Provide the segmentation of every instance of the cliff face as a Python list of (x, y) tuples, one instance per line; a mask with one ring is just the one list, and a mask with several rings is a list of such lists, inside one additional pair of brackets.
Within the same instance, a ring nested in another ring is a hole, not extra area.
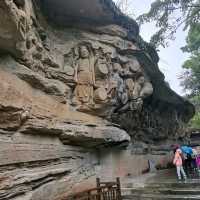
[(61, 0), (1, 0), (0, 5), (0, 113), (0, 199), (30, 200), (51, 200), (60, 199), (70, 193), (90, 186), (96, 176), (100, 176), (106, 179), (118, 176), (122, 177), (139, 174), (148, 168), (148, 161), (152, 160), (158, 165), (163, 165), (162, 161), (172, 141), (178, 138), (184, 138), (183, 129), (185, 124), (194, 114), (194, 107), (175, 93), (165, 83), (163, 74), (159, 70), (157, 64), (159, 59), (155, 50), (140, 39), (138, 26), (135, 21), (122, 14), (110, 0), (75, 0), (71, 1)]

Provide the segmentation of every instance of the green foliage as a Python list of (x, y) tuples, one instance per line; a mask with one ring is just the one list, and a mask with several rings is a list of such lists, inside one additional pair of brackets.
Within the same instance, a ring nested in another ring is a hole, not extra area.
[(189, 126), (193, 128), (198, 128), (199, 130), (200, 126), (200, 95), (198, 95), (196, 96), (190, 97), (189, 100), (195, 105), (196, 109), (196, 113), (192, 119), (190, 120), (189, 125)]
[(200, 128), (200, 0), (155, 0), (151, 5), (149, 12), (138, 17), (139, 24), (147, 23), (152, 21), (156, 23), (158, 30), (152, 37), (150, 43), (156, 47), (161, 45), (164, 47), (168, 45), (169, 40), (173, 40), (176, 38), (174, 36), (178, 28), (183, 26), (184, 30), (189, 29), (188, 35), (186, 41), (187, 45), (181, 49), (184, 51), (190, 53), (190, 58), (184, 62), (183, 67), (185, 70), (181, 77), (182, 81), (181, 84), (187, 92), (189, 100), (195, 105), (196, 109), (196, 114), (190, 122), (190, 126), (196, 128)]
[(182, 76), (182, 80), (181, 84), (184, 88), (189, 94), (189, 100), (194, 104), (196, 108), (196, 112), (195, 116), (191, 120), (189, 125), (194, 128), (200, 128), (200, 24), (196, 22), (196, 24), (191, 25), (188, 34), (186, 41), (187, 41), (187, 45), (181, 49), (191, 54), (190, 58), (184, 62), (183, 67), (185, 71)]
[(191, 102), (195, 105), (197, 113), (198, 112), (200, 112), (200, 95), (197, 95), (189, 98)]
[(168, 45), (168, 41), (171, 40), (175, 39), (174, 35), (179, 27), (183, 25), (185, 29), (189, 27), (194, 24), (198, 23), (200, 19), (200, 0), (156, 0), (151, 4), (151, 8), (148, 13), (142, 15), (138, 17), (137, 21), (141, 24), (154, 21), (155, 23), (156, 21), (156, 26), (158, 30), (152, 37), (150, 42), (156, 47), (160, 45), (164, 46)]
[(186, 40), (187, 44), (186, 46), (182, 48), (183, 51), (196, 54), (198, 53), (200, 45), (200, 23), (195, 23), (197, 24), (192, 24), (190, 27), (187, 38)]
[(200, 127), (200, 112), (196, 113), (189, 123), (189, 126), (193, 128), (199, 129)]
[(182, 67), (186, 69), (184, 73), (183, 73), (181, 77), (182, 81), (181, 84), (188, 93), (190, 93), (190, 95), (195, 96), (200, 94), (200, 55), (198, 54), (192, 54), (188, 60), (186, 60)]
[(182, 48), (183, 50), (191, 54), (190, 58), (184, 62), (183, 67), (185, 70), (185, 71), (182, 76), (182, 81), (181, 85), (183, 86), (185, 90), (189, 92), (192, 97), (200, 95), (200, 24), (198, 23), (190, 26), (190, 31), (189, 29), (188, 35), (186, 40), (187, 44), (186, 46)]

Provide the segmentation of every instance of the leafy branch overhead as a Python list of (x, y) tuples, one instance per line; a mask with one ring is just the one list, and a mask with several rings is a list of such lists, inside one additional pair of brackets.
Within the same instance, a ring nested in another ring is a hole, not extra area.
[(175, 38), (175, 34), (178, 28), (179, 28), (184, 25), (184, 29), (190, 28), (190, 26), (199, 22), (200, 18), (200, 0), (156, 0), (151, 4), (151, 8), (148, 13), (143, 14), (138, 17), (137, 20), (140, 25), (146, 23), (151, 22), (155, 22), (158, 29), (157, 31), (152, 37), (150, 42), (155, 46), (157, 47), (161, 45), (164, 47), (168, 45), (169, 40), (174, 40)]
[(158, 31), (151, 37), (150, 43), (155, 47), (161, 46), (166, 47), (169, 41), (175, 39), (175, 34), (178, 29), (183, 27), (183, 30), (189, 29), (188, 34), (186, 40), (186, 46), (182, 47), (182, 51), (190, 54), (190, 56), (183, 64), (184, 71), (180, 77), (182, 86), (187, 93), (187, 98), (195, 105), (196, 109), (196, 114), (190, 122), (189, 126), (196, 128), (200, 128), (200, 0), (155, 0), (151, 5), (151, 7), (148, 13), (143, 14), (136, 19), (140, 25), (150, 22), (154, 22)]
[(200, 23), (198, 23), (190, 25), (190, 31), (189, 29), (188, 35), (186, 39), (187, 45), (181, 49), (184, 51), (190, 53), (190, 57), (184, 62), (183, 67), (185, 70), (185, 71), (180, 78), (182, 79), (182, 82), (181, 83), (184, 88), (187, 92), (188, 93), (193, 96), (200, 95)]

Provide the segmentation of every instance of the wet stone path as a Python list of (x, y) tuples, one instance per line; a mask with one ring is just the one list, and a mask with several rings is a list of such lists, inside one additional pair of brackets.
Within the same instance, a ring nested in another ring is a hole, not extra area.
[(189, 178), (185, 181), (178, 181), (176, 178), (175, 174), (167, 172), (168, 173), (164, 172), (152, 177), (147, 180), (145, 180), (145, 184), (141, 184), (136, 186), (136, 181), (138, 180), (133, 180), (129, 179), (124, 182), (122, 186), (122, 190), (123, 200), (181, 200), (185, 199), (190, 200), (194, 199), (196, 200), (200, 200), (200, 180), (198, 176), (194, 176)]

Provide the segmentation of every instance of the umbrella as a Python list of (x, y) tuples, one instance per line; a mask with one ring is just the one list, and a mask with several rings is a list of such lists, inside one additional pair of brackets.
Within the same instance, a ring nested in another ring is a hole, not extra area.
[(183, 153), (192, 155), (193, 153), (193, 151), (191, 147), (187, 146), (182, 146), (181, 149)]

